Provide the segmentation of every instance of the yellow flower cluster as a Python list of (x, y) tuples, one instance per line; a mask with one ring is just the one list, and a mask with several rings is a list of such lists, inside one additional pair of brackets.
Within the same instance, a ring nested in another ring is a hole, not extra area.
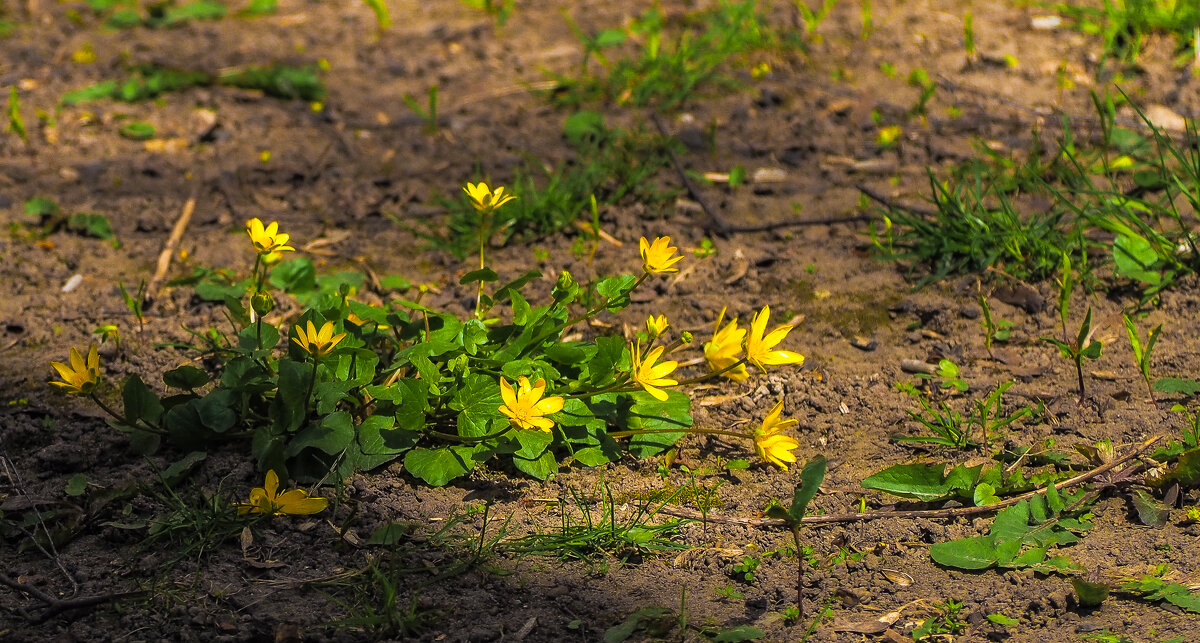
[[(804, 355), (778, 347), (794, 327), (785, 323), (767, 331), (770, 315), (770, 306), (764, 306), (752, 319), (748, 329), (739, 327), (736, 316), (722, 326), (727, 310), (723, 307), (717, 318), (712, 339), (703, 346), (704, 358), (711, 372), (736, 382), (745, 381), (749, 376), (747, 362), (764, 371), (769, 367), (804, 363)], [(762, 423), (751, 435), (757, 455), (766, 462), (785, 470), (798, 459), (792, 452), (800, 446), (798, 441), (781, 433), (785, 429), (797, 423), (795, 419), (780, 420), (784, 405), (781, 399), (770, 411)], [(667, 394), (661, 388), (678, 385), (677, 381), (668, 377), (679, 365), (674, 361), (659, 361), (667, 347), (656, 346), (643, 356), (640, 342), (631, 346), (632, 358), (630, 380), (659, 400), (667, 400)], [(683, 258), (676, 255), (678, 249), (670, 245), (670, 237), (660, 237), (651, 242), (643, 237), (638, 242), (645, 275), (677, 272), (675, 265)], [(648, 336), (652, 342), (668, 329), (667, 317), (651, 315), (645, 322)]]

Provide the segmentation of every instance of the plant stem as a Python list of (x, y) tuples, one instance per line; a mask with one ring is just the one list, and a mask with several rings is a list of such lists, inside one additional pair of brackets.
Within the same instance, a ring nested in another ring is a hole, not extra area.
[(797, 560), (797, 607), (799, 614), (799, 619), (805, 618), (805, 609), (803, 596), (804, 584), (804, 566), (805, 562), (801, 547), (799, 534), (802, 524), (798, 522), (790, 525), (790, 530), (795, 543)]
[(307, 393), (306, 393), (304, 405), (305, 405), (304, 412), (305, 417), (307, 418), (309, 410), (309, 405), (315, 386), (320, 357), (314, 353), (312, 356), (313, 357), (314, 365)]
[(122, 424), (128, 424), (128, 420), (124, 416), (117, 413), (101, 401), (95, 393), (91, 393), (89, 396), (99, 407), (118, 422)]
[[(486, 212), (480, 209), (479, 214), (479, 225), (477, 229), (477, 234), (479, 241), (479, 270), (485, 269), (485, 247), (486, 239), (485, 234)], [(476, 319), (480, 319), (481, 315), (483, 288), (483, 281), (479, 280), (477, 287), (477, 297), (475, 311), (475, 315)]]
[[(1085, 397), (1084, 379), (1082, 371), (1082, 354), (1077, 354), (1074, 361), (1077, 369), (1077, 373), (1079, 390), (1079, 397), (1078, 404), (1082, 405), (1084, 401)], [(1082, 347), (1078, 350), (1082, 351)]]
[(752, 435), (745, 433), (721, 429), (707, 429), (687, 428), (689, 429), (674, 430), (670, 429), (662, 430), (630, 430), (611, 432), (607, 434), (610, 437), (629, 437), (634, 435), (651, 434), (681, 433), (696, 434), (720, 435), (752, 439)]

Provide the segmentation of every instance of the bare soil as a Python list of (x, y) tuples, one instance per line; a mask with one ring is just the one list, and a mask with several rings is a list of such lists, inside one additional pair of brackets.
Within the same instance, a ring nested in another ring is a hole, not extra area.
[[(108, 343), (102, 354), (108, 383), (138, 371), (150, 382), (191, 355), (158, 345), (225, 322), (186, 288), (167, 288), (153, 301), (140, 331), (116, 288), (146, 279), (188, 197), (197, 205), (170, 275), (183, 276), (197, 266), (251, 269), (242, 226), (250, 216), (278, 222), (309, 253), (324, 270), (369, 269), (439, 286), (431, 305), (466, 312), (458, 278), (471, 267), (425, 245), (390, 217), (411, 223), (439, 216), (434, 196), (454, 193), (477, 172), (503, 184), (526, 156), (556, 161), (570, 154), (559, 133), (567, 113), (526, 89), (577, 66), (581, 52), (563, 14), (589, 32), (622, 24), (652, 5), (641, 0), (520, 2), (504, 28), (459, 2), (389, 1), (396, 24), (379, 36), (365, 4), (281, 0), (275, 16), (193, 23), (172, 30), (106, 30), (82, 3), (34, 1), (6, 6), (20, 27), (1, 42), (0, 85), (19, 85), (30, 141), (0, 137), (0, 211), (11, 232), (0, 241), (3, 261), (0, 506), (6, 523), (0, 565), (5, 577), (57, 599), (103, 598), (47, 615), (36, 595), (0, 588), (0, 640), (374, 640), (379, 636), (350, 617), (381, 609), (382, 595), (366, 600), (337, 583), (365, 583), (371, 561), (393, 560), (396, 604), (416, 615), (398, 639), (430, 641), (594, 641), (637, 609), (658, 606), (684, 612), (691, 627), (668, 637), (703, 640), (698, 629), (753, 625), (773, 641), (800, 640), (819, 606), (831, 609), (810, 640), (899, 639), (947, 599), (964, 603), (965, 640), (1071, 640), (1107, 629), (1143, 640), (1200, 640), (1200, 622), (1175, 608), (1114, 596), (1097, 609), (1079, 607), (1067, 577), (1011, 571), (959, 572), (932, 563), (928, 545), (985, 531), (989, 519), (883, 520), (809, 529), (802, 534), (820, 563), (803, 580), (807, 617), (793, 625), (780, 615), (796, 598), (795, 558), (762, 555), (792, 542), (788, 532), (718, 522), (685, 524), (676, 539), (687, 551), (589, 563), (502, 552), (466, 566), (479, 539), (553, 531), (560, 525), (559, 500), (578, 518), (573, 492), (598, 516), (609, 488), (621, 519), (658, 490), (687, 488), (690, 476), (675, 464), (660, 478), (657, 461), (625, 461), (598, 469), (566, 468), (544, 484), (509, 470), (483, 468), (445, 488), (426, 488), (393, 465), (321, 490), (339, 503), (324, 515), (259, 522), (249, 540), (229, 539), (206, 551), (185, 551), (186, 541), (154, 541), (128, 524), (169, 513), (166, 504), (147, 496), (98, 505), (97, 493), (154, 478), (182, 452), (140, 459), (94, 406), (51, 389), (48, 362), (88, 343), (100, 323), (117, 323), (125, 339), (120, 355)], [(805, 366), (695, 391), (695, 425), (716, 428), (757, 421), (781, 396), (795, 418), (800, 460), (827, 453), (832, 467), (814, 506), (827, 514), (893, 506), (895, 499), (861, 490), (859, 480), (893, 464), (921, 460), (966, 462), (976, 454), (913, 450), (888, 439), (916, 431), (905, 412), (916, 402), (895, 390), (902, 360), (955, 359), (975, 393), (1016, 377), (1004, 408), (1045, 402), (1044, 421), (1017, 425), (1005, 439), (1026, 446), (1053, 438), (1061, 450), (1110, 438), (1119, 448), (1176, 431), (1182, 418), (1149, 401), (1116, 323), (1102, 329), (1106, 353), (1090, 367), (1088, 399), (1076, 404), (1074, 370), (1037, 337), (1055, 332), (1052, 283), (1029, 285), (1024, 301), (991, 299), (997, 316), (1014, 321), (1014, 336), (995, 360), (984, 351), (976, 294), (998, 282), (959, 277), (913, 293), (904, 267), (871, 258), (858, 184), (902, 202), (919, 203), (929, 187), (926, 173), (972, 157), (975, 138), (1022, 150), (1035, 126), (1053, 131), (1062, 114), (1086, 115), (1100, 41), (1068, 30), (1033, 30), (1035, 10), (1000, 1), (971, 4), (981, 60), (968, 64), (962, 44), (962, 2), (873, 0), (873, 33), (863, 41), (857, 2), (841, 2), (806, 52), (762, 54), (772, 71), (759, 81), (738, 70), (744, 88), (696, 96), (663, 120), (687, 146), (680, 163), (696, 172), (769, 169), (774, 178), (739, 187), (702, 185), (701, 198), (734, 226), (849, 218), (850, 223), (785, 225), (761, 232), (720, 235), (686, 191), (662, 213), (632, 202), (601, 210), (603, 228), (624, 245), (601, 243), (593, 262), (572, 254), (575, 231), (493, 251), (492, 260), (502, 276), (540, 267), (547, 291), (561, 268), (583, 278), (635, 267), (637, 237), (668, 234), (686, 249), (712, 237), (716, 256), (693, 259), (611, 323), (635, 327), (652, 312), (705, 338), (722, 305), (744, 320), (765, 303), (777, 321), (799, 320), (786, 345), (808, 356)], [(138, 105), (98, 102), (53, 111), (61, 94), (119, 74), (129, 62), (206, 69), (270, 62), (305, 63), (328, 59), (326, 110), (222, 87), (194, 89)], [(1140, 525), (1123, 495), (1096, 505), (1096, 528), (1068, 552), (1074, 561), (1106, 577), (1139, 576), (1162, 562), (1189, 579), (1199, 574), (1195, 526), (1177, 509), (1161, 530)], [(1153, 367), (1161, 374), (1195, 377), (1200, 289), (1194, 279), (1164, 294), (1147, 322), (1165, 324)], [(713, 516), (755, 518), (772, 498), (789, 498), (799, 475), (759, 464), (700, 480), (714, 489)], [(1200, 81), (1170, 65), (1170, 41), (1153, 41), (1126, 89), (1140, 100), (1196, 116)], [(174, 491), (194, 505), (201, 494), (240, 499), (262, 480), (241, 443), (211, 454)], [(121, 247), (59, 229), (41, 240), (21, 208), (33, 196), (51, 196), (68, 212), (99, 212), (111, 220)], [(748, 446), (704, 435), (683, 440), (680, 461), (696, 469), (747, 455)], [(930, 118), (901, 120), (919, 92), (903, 79), (917, 65), (947, 83), (930, 102)], [(441, 131), (429, 136), (401, 99), (440, 86)], [(126, 118), (153, 123), (165, 150), (117, 136)], [(897, 147), (880, 151), (872, 111), (905, 127)], [(407, 535), (388, 548), (366, 543), (388, 521), (409, 525)], [(648, 124), (648, 112), (601, 104), (611, 123)], [(1130, 301), (1098, 292), (1088, 300), (1103, 321)], [(898, 611), (894, 625), (869, 636), (842, 629)], [(749, 553), (763, 558), (753, 582), (735, 581), (732, 568)], [(56, 535), (57, 548), (40, 550), (34, 544), (39, 516)], [(789, 2), (767, 12), (780, 29), (799, 24)], [(79, 473), (92, 485), (86, 499), (66, 495), (66, 482)], [(668, 15), (712, 3), (662, 1)], [(1061, 92), (1056, 71), (1063, 63), (1077, 87)], [(489, 512), (470, 514), (437, 539), (439, 528), (488, 502)], [(87, 65), (71, 59), (86, 42), (97, 57)], [(1021, 621), (1006, 629), (984, 618), (999, 613)], [(55, 126), (37, 126), (36, 109), (55, 113)], [(680, 189), (677, 175), (664, 172), (663, 188)]]

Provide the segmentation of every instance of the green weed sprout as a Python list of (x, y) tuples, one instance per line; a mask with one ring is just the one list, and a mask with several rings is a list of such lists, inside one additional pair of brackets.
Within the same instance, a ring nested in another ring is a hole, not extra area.
[(423, 109), (412, 94), (406, 93), (402, 96), (402, 100), (417, 116), (421, 118), (425, 125), (425, 133), (430, 135), (436, 134), (439, 128), (438, 119), (437, 103), (439, 90), (437, 85), (431, 85), (427, 91), (427, 107)]
[(994, 342), (999, 341), (1003, 342), (1008, 340), (1011, 336), (1012, 322), (1007, 320), (997, 320), (993, 319), (992, 312), (985, 296), (980, 294), (978, 299), (982, 313), (984, 330), (985, 349), (988, 351), (989, 357), (993, 357), (992, 347)]
[(820, 8), (815, 11), (808, 7), (806, 0), (793, 0), (796, 8), (799, 13), (805, 34), (811, 38), (813, 42), (818, 43), (822, 41), (821, 35), (817, 33), (821, 24), (828, 16), (831, 11), (836, 5), (839, 0), (822, 0)]
[(135, 294), (131, 295), (122, 282), (118, 284), (122, 297), (125, 306), (135, 317), (138, 323), (139, 333), (143, 331), (145, 322), (143, 306), (145, 301), (146, 287), (146, 281), (142, 279)]
[[(54, 363), (64, 392), (91, 398), (111, 416), (110, 425), (128, 434), (139, 453), (153, 453), (163, 441), (193, 451), (244, 439), (261, 472), (273, 471), (279, 480), (311, 481), (344, 476), (402, 459), (404, 471), (430, 485), (442, 486), (493, 459), (535, 479), (547, 479), (565, 464), (599, 466), (629, 453), (642, 459), (659, 455), (689, 433), (727, 436), (754, 450), (766, 465), (787, 470), (800, 443), (784, 433), (796, 420), (782, 418), (782, 400), (754, 430), (693, 427), (688, 386), (717, 378), (742, 381), (755, 372), (802, 363), (805, 357), (780, 346), (792, 328), (785, 324), (769, 330), (770, 307), (763, 306), (744, 329), (733, 319), (704, 344), (703, 370), (683, 377), (674, 353), (694, 345), (691, 332), (674, 333), (664, 315), (653, 315), (653, 331), (630, 343), (618, 335), (583, 341), (562, 341), (574, 325), (629, 307), (632, 293), (648, 280), (677, 272), (684, 258), (668, 237), (639, 240), (640, 274), (622, 274), (579, 285), (568, 271), (560, 272), (544, 304), (527, 301), (521, 290), (542, 275), (533, 269), (501, 285), (481, 252), (481, 266), (460, 278), (460, 285), (477, 290), (476, 310), (463, 318), (421, 303), (422, 286), (415, 301), (391, 295), (414, 287), (396, 276), (378, 280), (385, 303), (370, 305), (354, 300), (366, 277), (359, 273), (318, 274), (308, 258), (280, 259), (293, 248), (277, 223), (251, 219), (245, 231), (256, 261), (244, 280), (233, 273), (201, 269), (191, 280), (201, 298), (221, 303), (234, 332), (192, 332), (202, 343), (186, 347), (221, 365), (219, 378), (188, 364), (165, 372), (161, 379), (170, 391), (160, 396), (135, 373), (120, 383), (121, 413), (106, 404), (98, 355), (94, 346), (85, 357), (73, 348), (68, 363)], [(477, 184), (465, 190), (484, 218), (511, 199), (504, 189)], [(303, 306), (293, 319), (277, 318), (276, 299), (291, 296)]]
[(104, 324), (93, 329), (92, 334), (97, 335), (101, 345), (105, 344), (111, 339), (115, 346), (117, 351), (120, 352), (120, 334), (118, 326), (114, 324)]
[(1059, 280), (1059, 311), (1063, 334), (1063, 340), (1042, 336), (1042, 341), (1052, 344), (1058, 348), (1061, 355), (1075, 364), (1078, 380), (1079, 403), (1082, 404), (1085, 398), (1085, 386), (1082, 365), (1084, 359), (1096, 359), (1101, 355), (1102, 343), (1091, 338), (1094, 331), (1092, 324), (1093, 309), (1089, 306), (1084, 319), (1073, 339), (1069, 339), (1067, 328), (1070, 301), (1074, 283), (1072, 275), (1070, 258), (1064, 253), (1062, 257), (1061, 272)]
[(973, 63), (978, 57), (977, 47), (973, 25), (973, 13), (969, 11), (963, 15), (963, 45), (967, 57), (968, 63)]
[(1137, 329), (1134, 323), (1127, 315), (1123, 315), (1123, 320), (1130, 342), (1134, 357), (1135, 364), (1146, 385), (1151, 401), (1156, 401), (1150, 375), (1150, 358), (1162, 328), (1161, 323), (1149, 331), (1145, 344), (1141, 342)]
[[(791, 504), (786, 509), (775, 501), (767, 510), (767, 516), (785, 521), (793, 537), (797, 552), (801, 551), (800, 535), (803, 524), (803, 518), (811, 501), (815, 496), (825, 476), (827, 468), (827, 461), (824, 455), (816, 455), (803, 468), (800, 475), (800, 483), (795, 488)], [(796, 607), (798, 611), (798, 619), (803, 618), (805, 613), (803, 597), (805, 558), (797, 554), (797, 596)]]
[(11, 87), (10, 90), (7, 109), (8, 123), (8, 129), (24, 141), (28, 140), (25, 124), (20, 112), (20, 100), (18, 91), (16, 87)]

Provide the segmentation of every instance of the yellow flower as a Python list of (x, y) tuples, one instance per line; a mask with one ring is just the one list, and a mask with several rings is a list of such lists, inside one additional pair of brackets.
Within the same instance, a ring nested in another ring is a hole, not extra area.
[(311, 319), (307, 323), (307, 334), (304, 329), (299, 327), (295, 329), (297, 335), (293, 339), (303, 350), (317, 357), (325, 356), (345, 337), (346, 333), (333, 334), (334, 323), (326, 321), (318, 333)]
[(669, 245), (671, 241), (669, 236), (655, 238), (654, 242), (647, 242), (644, 236), (639, 239), (639, 249), (643, 264), (643, 270), (650, 274), (679, 272), (677, 268), (671, 267), (676, 263), (682, 260), (683, 256), (674, 256), (678, 249)]
[(238, 514), (250, 513), (280, 515), (308, 515), (318, 513), (327, 508), (329, 502), (323, 497), (309, 497), (306, 491), (299, 489), (293, 489), (277, 495), (279, 479), (274, 470), (269, 470), (266, 475), (264, 487), (251, 489), (248, 503), (237, 503)]
[(476, 210), (482, 213), (492, 212), (517, 197), (504, 194), (505, 188), (499, 185), (493, 192), (485, 182), (474, 184), (468, 183), (464, 189)]
[(278, 232), (278, 223), (274, 221), (265, 227), (259, 218), (255, 217), (246, 221), (246, 231), (259, 255), (268, 256), (282, 252), (294, 251), (293, 247), (286, 245), (291, 235)]
[(745, 329), (738, 328), (737, 318), (733, 318), (723, 329), (721, 325), (727, 308), (723, 307), (716, 322), (712, 340), (704, 345), (704, 357), (712, 372), (721, 372), (721, 376), (739, 382), (748, 379), (749, 374), (745, 364), (739, 364), (735, 367), (731, 367), (740, 360), (739, 356), (746, 333)]
[(761, 427), (755, 430), (753, 436), (756, 454), (763, 460), (784, 470), (788, 470), (788, 463), (795, 463), (798, 458), (791, 452), (799, 447), (799, 441), (778, 433), (784, 429), (797, 423), (796, 419), (779, 420), (783, 407), (782, 398), (771, 410), (763, 421)]
[(665, 401), (668, 397), (667, 393), (659, 388), (677, 385), (677, 381), (666, 377), (678, 367), (678, 361), (665, 361), (656, 365), (655, 363), (665, 350), (664, 346), (655, 347), (642, 359), (640, 343), (634, 343), (631, 349), (631, 371), (630, 376), (633, 382), (641, 386), (652, 396), (660, 401)]
[(389, 329), (390, 325), (375, 322), (372, 320), (363, 319), (351, 311), (346, 318), (347, 321), (361, 328), (367, 326), (368, 324), (372, 325), (375, 330), (381, 331)]
[(69, 352), (70, 366), (61, 362), (52, 361), (50, 364), (64, 381), (54, 381), (49, 383), (69, 393), (83, 396), (90, 395), (99, 384), (100, 374), (97, 343), (91, 342), (86, 361), (76, 348), (72, 347)]
[(502, 403), (498, 410), (510, 419), (511, 423), (522, 429), (550, 432), (555, 423), (544, 416), (559, 412), (564, 408), (564, 397), (543, 397), (546, 383), (543, 377), (531, 385), (527, 377), (522, 376), (518, 378), (518, 387), (515, 391), (513, 387), (504, 377), (500, 379)]
[(647, 332), (651, 340), (660, 336), (669, 328), (669, 323), (665, 315), (660, 315), (656, 317), (651, 314), (645, 321)]
[(764, 336), (770, 313), (769, 306), (764, 306), (762, 310), (754, 316), (750, 325), (749, 335), (746, 340), (745, 350), (748, 360), (762, 370), (766, 370), (766, 366), (800, 364), (805, 360), (804, 356), (794, 352), (785, 350), (773, 350), (786, 336), (792, 330), (793, 326), (785, 324), (777, 327)]

